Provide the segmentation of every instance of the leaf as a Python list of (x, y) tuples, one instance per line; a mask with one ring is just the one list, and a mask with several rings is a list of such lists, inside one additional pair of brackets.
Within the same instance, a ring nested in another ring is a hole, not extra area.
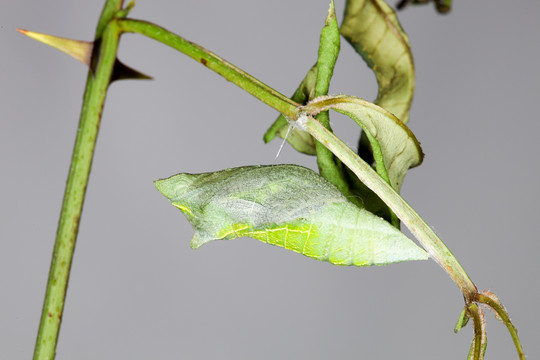
[(412, 102), (415, 86), (414, 65), (408, 39), (399, 22), (395, 13), (384, 0), (347, 0), (344, 18), (341, 28), (341, 33), (374, 71), (377, 79), (379, 90), (375, 103), (393, 114), (404, 123), (408, 123), (409, 111)]
[[(345, 16), (341, 29), (342, 34), (363, 57), (370, 67), (375, 71), (379, 87), (379, 92), (376, 102), (406, 123), (414, 92), (414, 66), (407, 36), (403, 31), (394, 12), (384, 1), (370, 0), (348, 0), (346, 4)], [(378, 157), (375, 165), (378, 173), (399, 191), (402, 182), (407, 170), (412, 166), (421, 163), (422, 155), (419, 145), (416, 156), (411, 157), (411, 162), (405, 161), (400, 165), (391, 161), (395, 156), (382, 150), (373, 137), (369, 138), (364, 131), (357, 151), (367, 163), (373, 163), (374, 155)], [(346, 195), (354, 195), (362, 199), (367, 209), (383, 217), (399, 228), (399, 220), (384, 203), (368, 188), (358, 181), (354, 175), (347, 168), (342, 176), (348, 184), (347, 188), (339, 187)], [(298, 150), (302, 144), (302, 152), (310, 154), (315, 153), (314, 143), (309, 135), (295, 128), (293, 146)], [(284, 117), (280, 123), (281, 128), (275, 123), (271, 130), (279, 129), (282, 137), (287, 133), (288, 125)], [(270, 141), (275, 135), (271, 137), (265, 136), (265, 142)], [(308, 94), (314, 94), (313, 86)], [(295, 101), (305, 103), (303, 98)], [(401, 156), (397, 159), (406, 160), (408, 159)], [(392, 169), (386, 168), (392, 164)], [(335, 185), (340, 183), (332, 181)], [(311, 74), (312, 78), (317, 75)]]
[(351, 118), (360, 125), (370, 142), (373, 153), (377, 173), (384, 179), (398, 192), (408, 169), (418, 165), (422, 162), (423, 154), (419, 143), (414, 135), (405, 124), (383, 108), (359, 98), (342, 95), (337, 96), (323, 96), (312, 100), (306, 106), (302, 107), (302, 111), (310, 115), (314, 115), (322, 111), (332, 109), (344, 114)]
[(470, 315), (469, 315), (467, 306), (464, 306), (464, 307), (461, 313), (460, 314), (459, 318), (456, 323), (454, 329), (454, 333), (456, 333), (464, 327), (465, 327), (470, 319)]
[[(433, 2), (437, 11), (441, 14), (445, 14), (451, 11), (452, 1), (453, 0), (433, 0)], [(400, 0), (396, 5), (396, 9), (400, 10), (404, 9), (407, 5), (411, 4), (416, 5), (420, 4), (421, 5), (426, 4), (431, 1), (429, 0)]]
[(352, 204), (329, 182), (311, 170), (297, 165), (274, 165), (270, 166), (248, 166), (201, 174), (180, 174), (155, 182), (155, 187), (177, 207), (182, 211), (195, 230), (190, 246), (195, 249), (212, 240), (227, 240), (247, 236), (303, 254), (309, 257), (339, 265), (353, 265), (358, 266), (381, 265), (404, 261), (428, 259), (427, 253), (399, 231), (382, 219)]
[[(414, 94), (415, 85), (414, 64), (407, 35), (402, 28), (395, 13), (384, 0), (347, 0), (344, 18), (341, 28), (341, 33), (353, 47), (363, 58), (376, 75), (379, 90), (375, 103), (393, 114), (404, 123), (408, 122), (410, 108)], [(395, 226), (399, 228), (399, 220), (388, 208), (371, 190), (356, 182), (353, 191), (363, 198), (371, 200), (367, 205), (369, 209), (391, 221)], [(378, 148), (373, 148), (374, 141), (363, 131), (358, 146), (358, 153), (367, 163), (373, 163)], [(404, 176), (409, 167), (405, 163), (401, 170), (394, 166), (393, 172), (386, 168), (387, 173), (395, 172), (401, 175), (392, 181), (393, 188), (399, 191)], [(386, 178), (380, 161), (375, 161), (377, 172), (386, 179), (392, 179), (392, 175)], [(353, 182), (355, 175), (349, 174)]]

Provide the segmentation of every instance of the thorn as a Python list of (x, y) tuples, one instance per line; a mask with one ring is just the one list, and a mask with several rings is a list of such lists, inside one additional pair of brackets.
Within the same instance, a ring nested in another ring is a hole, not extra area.
[(116, 17), (119, 18), (125, 18), (133, 8), (135, 5), (135, 0), (131, 1), (130, 1), (126, 7), (120, 10), (116, 13)]
[(113, 72), (111, 79), (111, 82), (117, 80), (133, 79), (144, 80), (152, 80), (152, 77), (138, 71), (124, 64), (117, 59), (115, 61)]
[[(91, 63), (92, 59), (92, 54), (94, 47), (94, 42), (83, 41), (64, 38), (30, 31), (22, 29), (16, 29), (21, 33), (45, 44), (53, 47), (73, 57), (92, 69)], [(116, 58), (111, 81), (111, 82), (115, 80), (132, 79), (152, 79), (151, 77), (125, 65)]]
[(93, 42), (69, 39), (46, 34), (39, 33), (21, 29), (16, 29), (21, 33), (45, 44), (53, 47), (71, 56), (89, 67), (93, 48)]

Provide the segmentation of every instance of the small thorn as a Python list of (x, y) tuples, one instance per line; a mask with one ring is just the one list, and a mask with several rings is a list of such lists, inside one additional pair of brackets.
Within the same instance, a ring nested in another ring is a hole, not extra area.
[(134, 1), (130, 1), (126, 7), (120, 10), (116, 13), (116, 17), (119, 18), (125, 18), (133, 8), (135, 5), (135, 1), (133, 0)]
[(16, 29), (21, 33), (45, 44), (53, 47), (73, 57), (87, 66), (90, 66), (91, 57), (93, 48), (93, 42), (69, 39), (30, 31), (22, 29)]
[(117, 80), (133, 79), (144, 80), (152, 80), (152, 77), (138, 71), (124, 64), (117, 59), (115, 61), (111, 82)]

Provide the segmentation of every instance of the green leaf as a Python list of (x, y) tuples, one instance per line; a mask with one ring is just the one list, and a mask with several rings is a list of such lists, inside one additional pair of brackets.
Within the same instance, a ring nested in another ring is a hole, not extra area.
[(296, 165), (274, 165), (270, 166), (249, 166), (202, 174), (180, 174), (155, 182), (155, 187), (177, 207), (182, 211), (195, 230), (190, 246), (195, 249), (212, 240), (227, 240), (247, 236), (303, 254), (309, 257), (339, 265), (353, 265), (358, 266), (381, 265), (398, 262), (427, 259), (427, 253), (399, 231), (382, 219), (352, 204), (330, 183), (312, 170)]
[(409, 111), (412, 102), (415, 86), (414, 65), (408, 39), (399, 22), (395, 13), (384, 0), (347, 0), (344, 18), (341, 28), (341, 33), (366, 62), (375, 73), (379, 89), (375, 103), (393, 114), (404, 123), (408, 123)]
[(466, 326), (470, 318), (470, 315), (469, 315), (467, 306), (465, 306), (460, 314), (459, 318), (456, 323), (454, 329), (454, 333), (456, 333), (464, 327)]
[(302, 111), (309, 115), (314, 115), (322, 111), (333, 109), (348, 116), (361, 126), (369, 141), (374, 155), (376, 172), (384, 179), (398, 192), (408, 169), (418, 165), (422, 162), (423, 154), (419, 143), (414, 135), (405, 124), (383, 108), (359, 98), (342, 95), (337, 96), (323, 96), (312, 100), (306, 106), (302, 107)]

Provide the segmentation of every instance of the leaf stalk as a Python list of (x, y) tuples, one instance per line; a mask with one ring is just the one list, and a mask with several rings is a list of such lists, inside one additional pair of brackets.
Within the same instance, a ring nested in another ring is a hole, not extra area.
[(519, 358), (523, 360), (525, 359), (525, 355), (521, 344), (518, 336), (518, 332), (511, 320), (507, 311), (500, 301), (496, 297), (491, 295), (484, 292), (485, 293), (478, 293), (476, 297), (475, 301), (488, 305), (500, 318), (507, 328), (511, 336), (517, 351)]

